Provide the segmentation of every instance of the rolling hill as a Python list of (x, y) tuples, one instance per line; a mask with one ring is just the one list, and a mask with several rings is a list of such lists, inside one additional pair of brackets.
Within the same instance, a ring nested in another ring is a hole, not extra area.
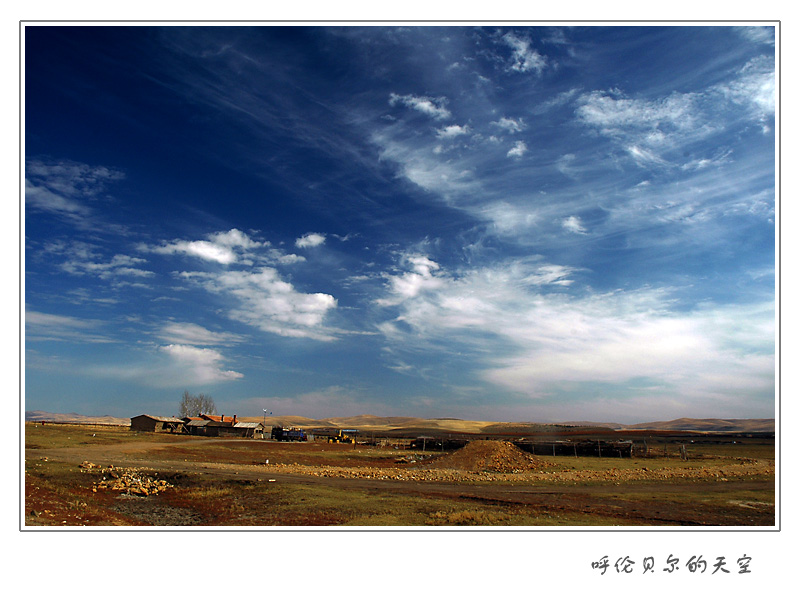
[[(691, 431), (712, 432), (775, 432), (775, 419), (740, 419), (682, 418), (669, 421), (658, 421), (627, 425), (615, 423), (593, 422), (586, 421), (553, 423), (475, 421), (451, 418), (429, 419), (399, 416), (393, 417), (383, 417), (372, 415), (364, 415), (318, 419), (287, 415), (283, 416), (271, 416), (266, 419), (266, 425), (305, 428), (347, 428), (365, 431), (428, 431), (444, 433), (501, 434), (518, 434), (530, 432), (547, 432), (551, 429), (582, 428), (598, 428), (608, 431), (627, 430)], [(25, 421), (32, 422), (39, 421), (130, 425), (130, 419), (108, 416), (90, 416), (73, 413), (50, 413), (38, 410), (25, 412)], [(242, 421), (262, 422), (263, 416), (239, 417)]]

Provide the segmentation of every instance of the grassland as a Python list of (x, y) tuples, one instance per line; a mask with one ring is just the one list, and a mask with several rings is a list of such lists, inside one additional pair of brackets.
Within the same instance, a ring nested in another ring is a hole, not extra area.
[[(544, 457), (543, 469), (512, 474), (432, 470), (431, 462), (449, 453), (430, 453), (400, 465), (403, 451), (345, 444), (296, 443), (139, 433), (122, 428), (27, 424), (25, 430), (23, 525), (27, 526), (240, 526), (244, 527), (293, 526), (402, 526), (443, 527), (466, 526), (521, 527), (631, 526), (775, 526), (774, 441), (750, 440), (686, 445), (686, 460), (658, 441), (650, 445), (651, 457), (615, 458)], [(109, 467), (136, 469), (140, 476), (157, 477), (171, 486), (162, 493), (145, 497), (97, 487), (110, 473)], [(95, 468), (81, 468), (83, 461), (92, 462)]]

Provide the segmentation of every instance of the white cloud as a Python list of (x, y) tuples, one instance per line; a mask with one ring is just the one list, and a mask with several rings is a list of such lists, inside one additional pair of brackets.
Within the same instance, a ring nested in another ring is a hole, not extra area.
[(188, 345), (215, 345), (236, 343), (242, 341), (242, 338), (235, 334), (227, 332), (217, 332), (211, 331), (195, 323), (183, 322), (168, 322), (158, 331), (158, 337), (166, 342)]
[(95, 364), (85, 365), (81, 362), (75, 362), (68, 366), (62, 365), (63, 373), (74, 373), (91, 377), (108, 378), (156, 388), (162, 390), (166, 388), (184, 388), (196, 386), (206, 386), (243, 379), (244, 375), (237, 371), (225, 369), (226, 359), (218, 350), (183, 344), (170, 344), (157, 347), (146, 354), (144, 359), (134, 359), (118, 364)]
[(402, 256), (402, 262), (413, 270), (397, 276), (388, 275), (391, 296), (377, 301), (379, 305), (387, 306), (401, 303), (408, 299), (417, 297), (420, 293), (428, 291), (435, 291), (443, 286), (443, 280), (436, 276), (436, 272), (439, 268), (438, 264), (427, 257), (419, 254), (410, 254)]
[(773, 117), (775, 113), (776, 91), (774, 60), (766, 57), (752, 59), (740, 70), (736, 79), (727, 84), (717, 86), (716, 90), (724, 94), (727, 98), (735, 103), (749, 106), (757, 118), (762, 119)]
[(387, 296), (377, 304), (398, 309), (396, 317), (379, 325), (393, 353), (474, 353), (473, 366), (483, 380), (532, 397), (581, 382), (619, 386), (642, 380), (648, 386), (660, 386), (666, 395), (693, 394), (702, 399), (727, 398), (733, 385), (741, 385), (757, 393), (771, 393), (774, 379), (774, 302), (745, 306), (704, 306), (677, 312), (670, 291), (658, 289), (589, 293), (574, 298), (556, 288), (570, 284), (574, 269), (532, 261), (511, 262), (506, 265), (450, 273), (423, 256), (416, 269), (412, 258), (407, 258), (407, 271), (388, 279)]
[(529, 328), (529, 337), (518, 336), (522, 351), (519, 356), (504, 360), (499, 359), (483, 373), (486, 379), (522, 393), (531, 393), (533, 386), (554, 386), (560, 383), (590, 382), (620, 384), (644, 378), (667, 394), (707, 397), (726, 397), (734, 386), (765, 393), (773, 393), (774, 369), (774, 326), (773, 305), (769, 303), (748, 307), (726, 307), (701, 309), (681, 314), (671, 312), (659, 292), (648, 291), (602, 295), (557, 306), (546, 301), (538, 316), (549, 319), (549, 323), (533, 322)]
[(446, 201), (458, 194), (465, 194), (478, 190), (479, 185), (474, 178), (472, 171), (458, 167), (459, 163), (452, 163), (432, 157), (432, 152), (428, 146), (420, 147), (409, 146), (377, 134), (373, 139), (381, 149), (381, 159), (397, 163), (400, 167), (400, 174), (411, 182), (426, 190), (439, 193)]
[(507, 69), (518, 72), (525, 72), (534, 71), (540, 74), (546, 66), (547, 59), (530, 46), (529, 40), (520, 37), (514, 33), (511, 32), (504, 35), (502, 39), (512, 50), (512, 59)]
[(264, 243), (252, 240), (247, 234), (237, 229), (232, 229), (226, 232), (220, 232), (209, 235), (210, 241), (215, 244), (232, 248), (239, 248), (245, 250), (261, 247)]
[[(512, 312), (521, 311), (524, 303), (531, 301), (531, 296), (524, 295), (534, 287), (563, 286), (570, 284), (571, 268), (546, 264), (536, 261), (514, 261), (491, 268), (480, 268), (458, 273), (447, 273), (435, 262), (425, 255), (413, 253), (402, 255), (401, 263), (407, 270), (399, 274), (387, 276), (387, 297), (377, 300), (377, 304), (386, 307), (400, 307), (400, 319), (411, 325), (419, 338), (435, 335), (442, 329), (458, 330), (479, 326), (494, 334), (510, 323), (501, 321), (507, 316), (504, 308), (509, 307)], [(383, 331), (392, 330), (392, 326), (384, 326)], [(519, 304), (513, 303), (518, 298)]]
[(194, 272), (182, 272), (179, 276), (188, 280), (199, 282), (206, 290), (232, 298), (235, 303), (227, 312), (230, 318), (271, 333), (286, 336), (310, 338), (318, 340), (333, 340), (332, 331), (323, 326), (324, 319), (329, 310), (336, 308), (337, 302), (331, 295), (320, 293), (300, 293), (289, 283), (282, 280), (275, 269), (264, 267), (253, 271), (226, 271), (218, 273)]
[(586, 234), (587, 230), (582, 223), (581, 218), (577, 216), (570, 216), (562, 220), (562, 228), (571, 233), (580, 234)]
[(453, 125), (449, 125), (436, 131), (437, 137), (441, 139), (451, 139), (463, 135), (470, 133), (470, 128), (466, 125), (467, 126)]
[(756, 122), (769, 132), (775, 112), (776, 88), (774, 58), (767, 56), (751, 59), (727, 81), (695, 92), (684, 93), (674, 92), (667, 96), (655, 99), (628, 98), (618, 89), (606, 91), (597, 90), (582, 94), (577, 100), (576, 117), (578, 121), (621, 143), (639, 165), (668, 164), (658, 150), (667, 155), (669, 150), (687, 155), (690, 151), (683, 149), (718, 131), (743, 125), (744, 122)]
[(576, 113), (581, 122), (598, 128), (605, 133), (614, 134), (623, 129), (655, 129), (661, 125), (668, 125), (677, 129), (688, 130), (696, 124), (698, 112), (694, 106), (696, 95), (675, 93), (665, 98), (657, 100), (631, 99), (623, 97), (617, 92), (594, 91), (579, 97), (579, 106)]
[(199, 258), (205, 260), (227, 265), (233, 263), (237, 260), (236, 254), (230, 247), (203, 240), (193, 241), (177, 240), (171, 243), (149, 248), (152, 252), (165, 255), (182, 254)]
[(524, 141), (519, 140), (515, 143), (514, 147), (510, 149), (507, 153), (507, 157), (515, 158), (519, 158), (523, 156), (527, 152), (528, 148)]
[(211, 349), (179, 344), (172, 344), (160, 347), (160, 351), (167, 354), (175, 366), (173, 373), (178, 374), (182, 371), (186, 373), (186, 383), (197, 385), (242, 379), (243, 374), (235, 371), (221, 369), (225, 359), (221, 353), (215, 350)]
[(232, 229), (226, 232), (220, 232), (207, 235), (208, 240), (198, 240), (194, 241), (178, 240), (158, 246), (140, 246), (143, 250), (166, 255), (182, 254), (226, 265), (236, 263), (241, 255), (245, 256), (252, 250), (269, 244), (252, 240), (248, 235), (237, 229)]
[(279, 264), (287, 265), (294, 264), (306, 261), (306, 258), (302, 256), (294, 254), (287, 254), (283, 253), (278, 250), (271, 250), (269, 258)]
[(496, 126), (509, 133), (514, 133), (522, 131), (526, 128), (522, 118), (516, 119), (503, 117), (499, 120), (490, 124)]
[(444, 97), (434, 98), (422, 96), (406, 95), (400, 95), (392, 93), (389, 101), (390, 105), (400, 104), (420, 112), (435, 119), (446, 119), (451, 117), (451, 113), (445, 106), (447, 101)]
[(326, 239), (325, 235), (318, 233), (307, 233), (302, 237), (297, 239), (295, 243), (296, 247), (301, 248), (308, 248), (320, 246), (324, 243)]

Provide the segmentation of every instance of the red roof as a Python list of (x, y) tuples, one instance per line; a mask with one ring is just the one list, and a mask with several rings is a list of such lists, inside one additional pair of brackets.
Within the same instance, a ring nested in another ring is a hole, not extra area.
[(226, 417), (222, 415), (207, 415), (203, 414), (205, 415), (201, 415), (201, 418), (207, 420), (226, 423), (235, 423), (235, 417)]

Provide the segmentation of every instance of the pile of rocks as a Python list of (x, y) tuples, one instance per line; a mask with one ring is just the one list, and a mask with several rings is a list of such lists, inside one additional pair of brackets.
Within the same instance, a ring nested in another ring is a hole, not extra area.
[(111, 465), (105, 468), (89, 462), (84, 461), (79, 467), (85, 470), (102, 474), (102, 479), (93, 483), (92, 491), (109, 490), (131, 495), (144, 496), (155, 495), (174, 486), (164, 480), (145, 474), (145, 469), (115, 467)]
[(506, 441), (488, 440), (477, 440), (469, 442), (465, 447), (432, 463), (432, 467), (438, 468), (464, 470), (478, 472), (515, 473), (536, 470), (541, 470), (554, 464), (524, 452), (512, 443)]

